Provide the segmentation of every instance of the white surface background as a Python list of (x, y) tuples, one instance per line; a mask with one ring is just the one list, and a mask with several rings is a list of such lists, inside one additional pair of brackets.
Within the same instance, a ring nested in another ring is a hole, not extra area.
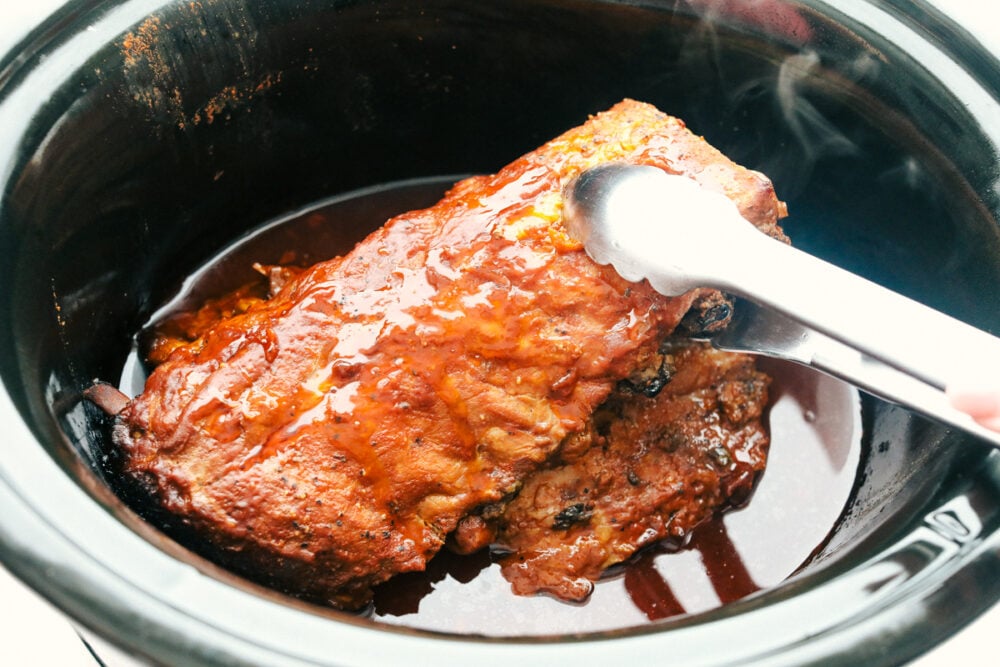
[[(24, 666), (93, 667), (98, 664), (87, 650), (71, 625), (52, 607), (0, 567), (0, 667), (17, 667)], [(1000, 607), (995, 607), (969, 627), (925, 656), (912, 663), (912, 667), (951, 667), (955, 665), (974, 667), (1000, 664), (994, 647), (1000, 636)], [(0, 54), (4, 53), (27, 33), (29, 26), (35, 25), (59, 5), (61, 0), (0, 0)], [(930, 0), (960, 18), (973, 15), (977, 19), (966, 23), (981, 41), (1000, 53), (1000, 11), (990, 7), (993, 0)], [(118, 667), (106, 656), (108, 667)], [(991, 20), (982, 21), (984, 10)]]

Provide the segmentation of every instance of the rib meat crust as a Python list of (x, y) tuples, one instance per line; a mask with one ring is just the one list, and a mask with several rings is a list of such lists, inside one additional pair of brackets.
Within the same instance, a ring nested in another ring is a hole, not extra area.
[(734, 164), (675, 119), (646, 104), (626, 100), (489, 176), (472, 177), (457, 184), (436, 206), (396, 217), (344, 256), (317, 264), (289, 278), (279, 291), (207, 326), (193, 341), (172, 345), (140, 394), (118, 416), (113, 437), (124, 453), (124, 468), (162, 508), (200, 538), (212, 558), (263, 583), (305, 598), (351, 609), (367, 602), (371, 587), (397, 573), (422, 569), (464, 516), (509, 497), (573, 435), (585, 431), (594, 411), (623, 379), (639, 375), (657, 358), (659, 345), (704, 291), (669, 299), (593, 263), (561, 226), (562, 189), (581, 170), (612, 160), (648, 164), (686, 175), (732, 198), (746, 218), (766, 233), (781, 236), (775, 222), (785, 213), (766, 177)]
[[(520, 491), (497, 518), (491, 540), (511, 553), (501, 560), (502, 572), (518, 595), (545, 592), (567, 600), (582, 600), (589, 596), (594, 582), (609, 568), (630, 558), (639, 549), (667, 538), (682, 545), (693, 529), (720, 511), (746, 500), (766, 462), (770, 437), (762, 421), (770, 378), (755, 368), (752, 356), (718, 351), (703, 343), (668, 342), (663, 361), (670, 379), (656, 396), (649, 397), (618, 389), (595, 412), (585, 429), (570, 436), (547, 467), (528, 478)], [(464, 526), (456, 534), (461, 539)]]

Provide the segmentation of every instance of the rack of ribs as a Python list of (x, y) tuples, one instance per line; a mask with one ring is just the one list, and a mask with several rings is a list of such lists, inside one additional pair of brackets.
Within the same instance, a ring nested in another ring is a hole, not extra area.
[[(162, 336), (155, 347), (157, 364), (140, 395), (128, 401), (115, 418), (113, 439), (123, 456), (123, 474), (198, 542), (200, 552), (249, 578), (301, 598), (343, 608), (359, 608), (370, 600), (372, 587), (398, 573), (420, 570), (447, 541), (466, 551), (496, 538), (514, 552), (504, 569), (522, 592), (545, 590), (571, 599), (585, 596), (585, 583), (653, 538), (681, 534), (748, 486), (750, 477), (762, 468), (768, 440), (759, 423), (767, 382), (744, 358), (727, 358), (701, 347), (677, 348), (666, 340), (679, 325), (719, 306), (719, 294), (701, 289), (671, 299), (594, 263), (561, 225), (562, 188), (581, 171), (610, 160), (646, 164), (689, 177), (732, 198), (745, 218), (766, 234), (783, 237), (777, 223), (786, 212), (766, 177), (733, 163), (676, 119), (646, 104), (625, 100), (492, 174), (460, 180), (435, 206), (394, 217), (346, 254), (298, 271), (273, 272), (275, 292), (266, 298), (240, 295), (240, 307), (192, 319), (184, 337)], [(620, 531), (559, 582), (553, 559), (538, 556), (561, 538), (594, 542), (612, 519), (635, 526)], [(679, 456), (700, 461), (691, 470), (716, 469), (714, 478), (685, 488), (686, 471), (664, 472)], [(628, 513), (587, 498), (587, 489), (605, 488), (608, 504), (625, 503), (631, 489), (638, 510)], [(605, 463), (626, 485), (599, 487), (600, 470)], [(687, 425), (674, 430), (658, 416), (666, 414)], [(701, 506), (689, 512), (664, 496)], [(683, 381), (685, 365), (698, 377)], [(641, 518), (659, 511), (657, 522)]]

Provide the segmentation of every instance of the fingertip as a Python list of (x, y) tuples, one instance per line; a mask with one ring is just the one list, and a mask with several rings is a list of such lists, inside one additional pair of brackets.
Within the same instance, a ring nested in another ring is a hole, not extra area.
[(985, 428), (993, 431), (1000, 432), (1000, 416), (995, 416), (983, 418), (974, 418), (976, 422)]
[(1000, 393), (996, 390), (987, 390), (956, 387), (948, 387), (947, 392), (951, 405), (958, 410), (970, 415), (979, 422), (985, 426), (984, 420), (992, 419), (997, 422), (997, 428), (1000, 429)]

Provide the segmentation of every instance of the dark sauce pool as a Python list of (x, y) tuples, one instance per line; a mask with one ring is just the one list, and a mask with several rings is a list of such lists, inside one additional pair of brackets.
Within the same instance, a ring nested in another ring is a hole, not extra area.
[[(665, 544), (644, 550), (630, 561), (606, 574), (588, 601), (576, 605), (545, 596), (516, 597), (487, 551), (463, 557), (444, 551), (434, 558), (425, 572), (400, 575), (376, 589), (374, 602), (366, 614), (383, 623), (438, 631), (489, 636), (532, 636), (561, 635), (630, 627), (670, 617), (706, 611), (780, 584), (806, 563), (834, 527), (849, 498), (858, 469), (861, 446), (860, 402), (856, 390), (834, 379), (794, 365), (761, 359), (759, 365), (773, 377), (769, 415), (772, 443), (768, 466), (749, 504), (699, 527), (684, 546)], [(252, 267), (254, 263), (308, 265), (343, 253), (393, 215), (434, 204), (457, 177), (450, 176), (393, 183), (357, 191), (315, 204), (268, 223), (230, 245), (190, 275), (171, 300), (151, 318), (148, 327), (177, 312), (261, 278)], [(137, 343), (124, 368), (119, 388), (130, 396), (141, 392), (147, 374)]]

